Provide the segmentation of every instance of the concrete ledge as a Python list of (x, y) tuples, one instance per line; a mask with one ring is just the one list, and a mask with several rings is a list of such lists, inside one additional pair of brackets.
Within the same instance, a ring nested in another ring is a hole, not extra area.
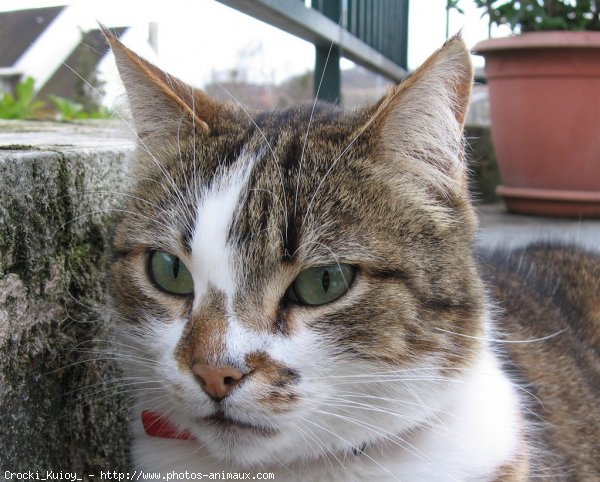
[(120, 127), (112, 122), (89, 122), (76, 124), (0, 121), (0, 407), (0, 470), (18, 472), (33, 470), (68, 470), (86, 474), (108, 469), (125, 471), (128, 465), (127, 416), (124, 398), (113, 381), (120, 374), (112, 361), (95, 352), (99, 340), (106, 338), (107, 311), (103, 271), (113, 208), (120, 200), (119, 192), (123, 189), (126, 158), (134, 146), (121, 134)]
[(575, 245), (593, 251), (600, 252), (600, 219), (587, 219), (583, 220), (546, 217), (508, 213), (502, 203), (478, 205), (477, 210), (480, 222), (477, 244), (479, 248), (492, 250), (499, 249), (504, 250), (517, 249), (536, 242), (546, 242)]

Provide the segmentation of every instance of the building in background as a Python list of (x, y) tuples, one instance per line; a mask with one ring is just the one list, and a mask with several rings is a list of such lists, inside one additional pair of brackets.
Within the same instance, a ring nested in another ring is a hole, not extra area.
[[(88, 110), (100, 105), (103, 100), (103, 87), (107, 71), (112, 60), (108, 54), (108, 46), (97, 26), (90, 28), (84, 10), (79, 6), (57, 6), (52, 7), (0, 12), (0, 91), (14, 93), (19, 82), (30, 77), (34, 79), (37, 97), (44, 101), (53, 94), (81, 104)], [(157, 36), (157, 25), (121, 26), (107, 25), (117, 35), (138, 51), (151, 59), (156, 56), (156, 44), (151, 45), (151, 41), (155, 41)], [(139, 30), (143, 30), (145, 35), (140, 35)], [(140, 43), (139, 37), (146, 39)]]
[(35, 42), (55, 19), (64, 11), (64, 6), (6, 12), (0, 13), (0, 44), (2, 48), (0, 52), (0, 91), (14, 92), (16, 85), (23, 76), (34, 75), (36, 68), (26, 53)]

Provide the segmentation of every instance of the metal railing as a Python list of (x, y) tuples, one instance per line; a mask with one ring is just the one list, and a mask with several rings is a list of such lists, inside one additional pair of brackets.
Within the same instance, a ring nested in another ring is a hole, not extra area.
[(409, 0), (312, 0), (310, 8), (306, 6), (304, 0), (218, 0), (222, 3), (310, 42), (316, 46), (315, 79), (315, 95), (322, 77), (322, 81), (318, 94), (319, 99), (335, 102), (340, 101), (340, 81), (339, 58), (343, 56), (366, 68), (398, 82), (408, 74), (406, 70), (408, 27), (408, 12)]

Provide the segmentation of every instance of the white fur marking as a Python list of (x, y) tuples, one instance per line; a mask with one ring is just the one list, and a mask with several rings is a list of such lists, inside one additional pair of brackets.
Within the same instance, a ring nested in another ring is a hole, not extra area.
[(234, 254), (227, 240), (228, 231), (230, 227), (244, 187), (247, 181), (255, 159), (246, 158), (243, 153), (232, 170), (224, 172), (217, 176), (207, 191), (201, 196), (197, 211), (194, 231), (192, 239), (191, 272), (194, 282), (195, 298), (194, 309), (201, 302), (210, 284), (224, 293), (230, 300), (235, 290), (235, 270), (232, 258)]

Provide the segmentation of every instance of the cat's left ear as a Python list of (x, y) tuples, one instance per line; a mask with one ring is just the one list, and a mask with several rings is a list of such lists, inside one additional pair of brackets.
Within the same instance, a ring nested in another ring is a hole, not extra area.
[(389, 157), (404, 159), (411, 166), (423, 169), (423, 174), (431, 178), (436, 173), (463, 186), (466, 184), (466, 170), (464, 156), (462, 131), (469, 103), (473, 78), (473, 71), (469, 52), (459, 35), (447, 41), (444, 46), (433, 54), (408, 78), (390, 90), (377, 106), (371, 118), (370, 123), (375, 132), (379, 148)]
[(199, 132), (210, 133), (218, 121), (221, 109), (221, 105), (199, 89), (195, 89), (178, 79), (168, 74), (126, 47), (105, 27), (101, 27), (115, 57), (120, 76), (123, 82), (130, 105), (137, 134), (143, 142), (159, 141), (194, 130)]

